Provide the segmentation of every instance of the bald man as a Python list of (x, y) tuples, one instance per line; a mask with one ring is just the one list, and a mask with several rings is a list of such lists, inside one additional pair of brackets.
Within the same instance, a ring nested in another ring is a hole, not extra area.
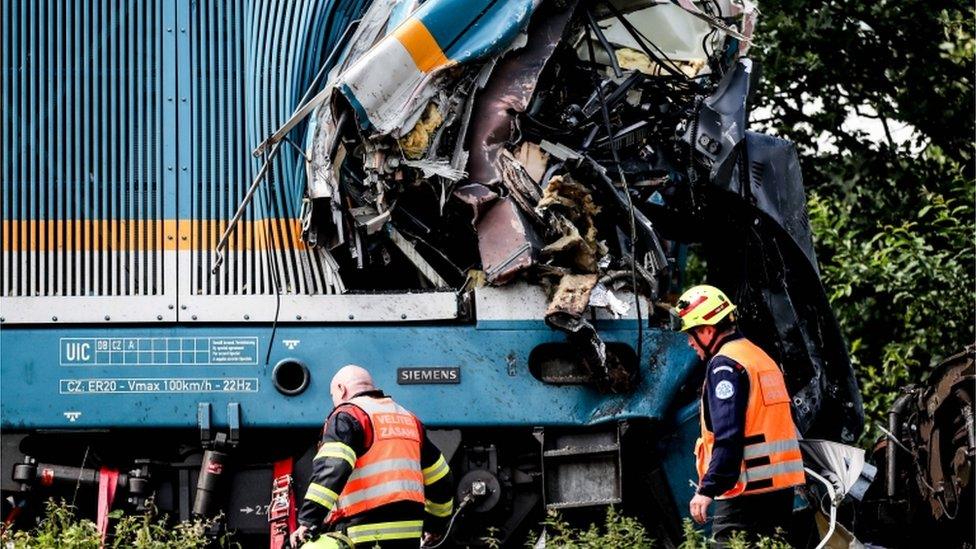
[[(428, 438), (423, 425), (411, 412), (400, 406), (376, 387), (369, 372), (358, 365), (346, 365), (336, 373), (329, 387), (334, 407), (325, 424), (319, 449), (313, 461), (313, 474), (298, 516), (300, 526), (290, 537), (293, 547), (341, 549), (348, 546), (416, 549), (424, 537), (425, 543), (439, 539), (453, 510), (453, 484), (449, 468), (441, 452)], [(328, 534), (301, 545), (314, 525)]]

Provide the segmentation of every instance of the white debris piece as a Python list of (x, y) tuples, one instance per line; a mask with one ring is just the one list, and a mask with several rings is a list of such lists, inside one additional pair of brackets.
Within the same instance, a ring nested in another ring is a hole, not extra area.
[(615, 296), (604, 284), (600, 283), (593, 287), (590, 294), (589, 305), (593, 307), (606, 308), (616, 318), (620, 318), (629, 311), (630, 306)]

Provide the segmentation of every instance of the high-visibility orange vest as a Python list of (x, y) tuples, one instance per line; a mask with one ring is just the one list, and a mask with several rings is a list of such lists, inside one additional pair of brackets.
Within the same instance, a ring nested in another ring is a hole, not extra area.
[[(717, 498), (726, 499), (746, 494), (755, 494), (787, 488), (806, 483), (795, 425), (791, 416), (790, 399), (782, 374), (777, 365), (762, 349), (744, 338), (724, 343), (717, 354), (728, 357), (744, 367), (749, 377), (749, 395), (745, 420), (743, 461), (740, 476), (735, 486)], [(699, 484), (708, 470), (715, 438), (713, 433), (707, 429), (703, 406), (700, 413), (701, 435), (695, 448)]]
[(393, 502), (412, 501), (424, 505), (424, 481), (421, 466), (421, 437), (419, 420), (411, 413), (388, 397), (377, 398), (365, 397), (353, 397), (349, 402), (363, 410), (368, 416), (372, 426), (372, 446), (356, 460), (353, 470), (328, 518), (330, 524), (343, 518), (353, 516)]

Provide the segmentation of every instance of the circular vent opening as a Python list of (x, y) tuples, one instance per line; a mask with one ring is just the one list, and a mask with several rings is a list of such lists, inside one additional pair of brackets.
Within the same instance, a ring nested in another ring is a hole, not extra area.
[(281, 393), (288, 396), (294, 396), (300, 394), (308, 387), (310, 379), (310, 374), (308, 368), (301, 362), (291, 359), (285, 359), (275, 365), (272, 375), (275, 388)]

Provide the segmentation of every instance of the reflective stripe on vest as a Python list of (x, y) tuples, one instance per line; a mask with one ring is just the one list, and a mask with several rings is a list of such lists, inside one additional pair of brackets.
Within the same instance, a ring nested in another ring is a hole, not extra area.
[(355, 545), (388, 540), (409, 539), (420, 539), (423, 531), (423, 520), (413, 520), (411, 521), (398, 521), (357, 525), (347, 528), (347, 535)]
[(794, 439), (789, 439), (770, 443), (768, 442), (747, 445), (744, 449), (743, 459), (748, 460), (781, 452), (796, 451), (800, 451), (798, 441)]
[[(749, 395), (745, 423), (745, 444), (740, 476), (735, 486), (719, 496), (718, 499), (726, 499), (740, 495), (767, 492), (791, 487), (806, 483), (796, 429), (791, 416), (790, 400), (782, 374), (774, 361), (757, 346), (745, 339), (738, 339), (723, 345), (717, 355), (726, 356), (744, 367), (749, 377)], [(714, 443), (714, 434), (708, 430), (702, 406), (700, 418), (702, 436), (696, 444), (696, 463), (700, 483), (707, 471)]]
[(329, 515), (328, 522), (333, 523), (343, 518), (359, 514), (393, 502), (410, 501), (424, 504), (424, 479), (420, 462), (421, 442), (419, 422), (412, 414), (389, 398), (356, 397), (348, 402), (364, 410), (372, 424), (373, 442), (369, 449), (355, 461), (353, 471), (342, 490), (335, 507)]
[(748, 483), (759, 480), (770, 479), (778, 475), (797, 472), (803, 473), (803, 466), (802, 461), (794, 460), (784, 462), (774, 465), (767, 465), (748, 468), (740, 474), (740, 482)]

